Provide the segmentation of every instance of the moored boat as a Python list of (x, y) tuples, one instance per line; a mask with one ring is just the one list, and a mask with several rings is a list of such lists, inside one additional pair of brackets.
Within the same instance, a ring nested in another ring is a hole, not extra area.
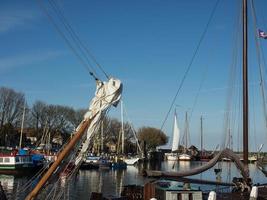
[(178, 153), (167, 153), (169, 154), (164, 154), (166, 155), (166, 159), (169, 161), (177, 161), (179, 157), (178, 158)]
[(80, 169), (109, 169), (111, 166), (111, 162), (107, 158), (99, 156), (89, 155), (83, 160), (83, 161), (80, 167)]
[(125, 161), (124, 162), (128, 165), (133, 165), (138, 162), (140, 158), (127, 158), (123, 160)]
[(189, 154), (183, 153), (184, 154), (180, 154), (178, 159), (180, 160), (178, 161), (190, 161), (191, 160), (191, 156)]
[(0, 153), (0, 172), (3, 174), (11, 174), (28, 173), (26, 172), (32, 173), (32, 170), (36, 170), (40, 168), (42, 165), (42, 158), (34, 154), (30, 154), (28, 151), (21, 149), (22, 150), (18, 150), (14, 149), (16, 150), (8, 150), (4, 152)]
[(122, 161), (118, 162), (113, 162), (111, 165), (112, 169), (127, 169), (127, 163), (126, 163)]
[(178, 150), (179, 144), (180, 131), (178, 127), (177, 120), (177, 116), (176, 111), (175, 109), (174, 118), (173, 130), (172, 147), (172, 153), (170, 153), (166, 154), (166, 156), (167, 160), (172, 161), (177, 161), (178, 159), (178, 153), (173, 153), (176, 152)]
[(127, 168), (127, 164), (124, 160), (123, 158), (118, 158), (116, 155), (115, 159), (111, 162), (111, 165), (112, 169), (126, 169)]

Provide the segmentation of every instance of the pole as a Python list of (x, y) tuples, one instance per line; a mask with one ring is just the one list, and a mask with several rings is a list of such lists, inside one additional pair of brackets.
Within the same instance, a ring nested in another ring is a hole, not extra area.
[(104, 140), (103, 129), (103, 119), (101, 122), (101, 155), (104, 151), (104, 143), (103, 145)]
[(22, 140), (23, 134), (24, 124), (25, 114), (26, 104), (25, 106), (26, 102), (25, 101), (24, 105), (22, 118), (21, 129), (20, 137), (19, 146), (20, 150), (22, 146)]
[(124, 131), (124, 126), (123, 122), (124, 124), (123, 117), (123, 102), (121, 99), (121, 126), (122, 140), (122, 154), (124, 154), (124, 136), (125, 138)]
[(243, 155), (244, 163), (247, 167), (248, 163), (248, 68), (247, 64), (248, 62), (247, 51), (248, 47), (247, 38), (247, 0), (243, 0)]
[(187, 152), (188, 144), (188, 130), (189, 132), (188, 127), (188, 114), (186, 111), (186, 127), (185, 138), (185, 142), (186, 150)]
[(203, 155), (203, 117), (202, 115), (200, 119), (201, 123), (201, 155)]
[(90, 124), (94, 118), (94, 117), (91, 119), (87, 119), (83, 121), (80, 125), (80, 127), (73, 137), (62, 151), (63, 152), (60, 152), (56, 160), (51, 166), (34, 188), (31, 192), (26, 198), (26, 200), (34, 200), (36, 196), (40, 190), (44, 185), (57, 168), (60, 164), (61, 162), (70, 152), (75, 145), (82, 136), (84, 133), (87, 127), (89, 127)]

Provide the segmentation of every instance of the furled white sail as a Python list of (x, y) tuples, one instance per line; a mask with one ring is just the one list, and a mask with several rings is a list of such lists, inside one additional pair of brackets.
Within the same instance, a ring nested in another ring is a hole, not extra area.
[(178, 150), (179, 143), (180, 131), (178, 127), (177, 118), (176, 114), (175, 112), (174, 118), (173, 133), (172, 149), (172, 151), (174, 151)]
[[(122, 84), (120, 80), (112, 78), (111, 78), (106, 82), (102, 82), (98, 80), (97, 79), (96, 85), (96, 89), (95, 96), (91, 101), (89, 106), (89, 110), (87, 112), (84, 116), (84, 119), (93, 119), (89, 127), (88, 128), (86, 137), (83, 142), (81, 150), (79, 154), (76, 158), (75, 163), (76, 165), (80, 162), (82, 158), (84, 153), (86, 153), (91, 139), (93, 134), (99, 129), (100, 122), (103, 118), (106, 113), (111, 106), (117, 106), (120, 100), (122, 91)], [(79, 126), (78, 126), (76, 130), (77, 130), (81, 127)]]

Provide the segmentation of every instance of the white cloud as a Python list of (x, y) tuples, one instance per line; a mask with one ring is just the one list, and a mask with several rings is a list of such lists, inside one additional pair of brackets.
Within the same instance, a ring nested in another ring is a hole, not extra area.
[(15, 55), (7, 57), (0, 57), (0, 72), (4, 72), (7, 70), (9, 70), (18, 67), (35, 63), (42, 61), (49, 60), (60, 56), (66, 54), (66, 52), (64, 51), (48, 51), (44, 52), (28, 52), (27, 54)]
[(40, 17), (39, 13), (33, 10), (28, 10), (16, 9), (12, 10), (8, 9), (6, 10), (0, 10), (0, 33), (4, 33), (9, 31), (10, 30), (15, 29), (21, 27), (30, 26), (28, 25), (34, 22), (32, 21), (34, 21)]

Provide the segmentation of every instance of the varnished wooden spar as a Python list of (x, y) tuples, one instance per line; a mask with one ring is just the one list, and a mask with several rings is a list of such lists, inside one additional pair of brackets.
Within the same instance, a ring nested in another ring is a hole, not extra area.
[(73, 137), (62, 151), (63, 152), (60, 152), (56, 160), (51, 166), (34, 188), (31, 192), (26, 198), (26, 200), (33, 200), (36, 196), (40, 190), (51, 176), (60, 164), (62, 160), (66, 157), (77, 143), (79, 141), (86, 130), (90, 125), (90, 124), (94, 118), (90, 119), (85, 119), (80, 125), (78, 130), (74, 135)]

